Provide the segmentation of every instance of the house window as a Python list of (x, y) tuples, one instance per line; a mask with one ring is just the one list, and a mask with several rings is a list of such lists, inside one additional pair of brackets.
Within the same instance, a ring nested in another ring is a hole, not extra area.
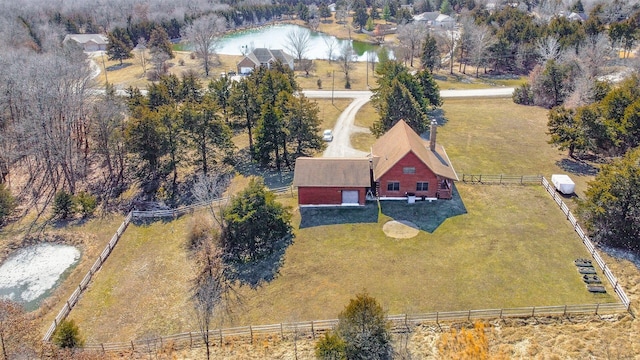
[(389, 191), (399, 191), (399, 182), (388, 182), (387, 189)]
[(428, 187), (429, 183), (427, 182), (417, 182), (416, 189), (416, 191), (428, 191)]
[(414, 167), (404, 167), (403, 170), (403, 174), (415, 174), (416, 172), (416, 168)]

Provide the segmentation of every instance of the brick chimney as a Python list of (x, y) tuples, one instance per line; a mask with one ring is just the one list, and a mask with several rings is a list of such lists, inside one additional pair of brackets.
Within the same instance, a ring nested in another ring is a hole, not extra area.
[(430, 130), (430, 149), (431, 151), (435, 151), (436, 143), (436, 136), (437, 126), (437, 122), (434, 118), (434, 120), (432, 120)]

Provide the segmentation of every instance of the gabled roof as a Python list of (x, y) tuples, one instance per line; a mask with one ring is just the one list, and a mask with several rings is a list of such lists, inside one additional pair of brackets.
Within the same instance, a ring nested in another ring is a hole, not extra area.
[(255, 66), (259, 66), (262, 64), (267, 64), (271, 62), (280, 61), (284, 64), (290, 64), (294, 58), (292, 56), (279, 49), (256, 48), (243, 59), (242, 62), (246, 59), (250, 60)]
[(68, 41), (69, 39), (78, 42), (76, 43), (84, 44), (89, 42), (93, 42), (100, 45), (104, 45), (108, 44), (108, 38), (101, 34), (68, 34), (63, 41), (64, 42)]
[(296, 159), (294, 174), (293, 185), (297, 187), (303, 186), (324, 187), (371, 187), (369, 158), (315, 158), (301, 157)]
[(437, 22), (450, 22), (455, 21), (451, 16), (444, 14), (439, 14), (435, 20)]
[(437, 175), (450, 179), (459, 180), (455, 171), (442, 145), (436, 144), (434, 152), (429, 148), (429, 142), (422, 139), (404, 120), (401, 120), (373, 144), (372, 153), (374, 157), (374, 177), (376, 181), (388, 171), (399, 161), (406, 156), (409, 152), (413, 152), (427, 167)]
[(413, 16), (413, 20), (416, 21), (434, 21), (440, 14), (439, 12), (435, 11), (433, 12), (424, 12), (420, 14), (416, 15)]
[(284, 64), (287, 64), (293, 60), (293, 57), (282, 50), (278, 49), (271, 50), (272, 55), (273, 53), (274, 58), (280, 61)]

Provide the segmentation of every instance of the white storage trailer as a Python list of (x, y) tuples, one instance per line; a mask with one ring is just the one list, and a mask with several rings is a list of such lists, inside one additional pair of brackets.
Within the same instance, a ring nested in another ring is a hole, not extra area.
[(551, 181), (556, 189), (563, 194), (568, 195), (574, 193), (575, 188), (575, 184), (568, 175), (560, 174), (552, 174)]

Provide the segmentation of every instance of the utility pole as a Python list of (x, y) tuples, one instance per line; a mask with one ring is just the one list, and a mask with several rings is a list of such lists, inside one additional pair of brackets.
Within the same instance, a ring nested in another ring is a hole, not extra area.
[(103, 67), (105, 76), (105, 80), (106, 84), (108, 84), (107, 69), (105, 63), (104, 57), (104, 53), (102, 53), (101, 58), (102, 56)]
[(368, 77), (368, 72), (369, 56), (369, 52), (367, 52), (366, 55), (366, 84), (367, 88), (369, 88)]
[(334, 104), (334, 96), (335, 78), (335, 70), (333, 70), (332, 73), (332, 93), (331, 97), (332, 105)]

